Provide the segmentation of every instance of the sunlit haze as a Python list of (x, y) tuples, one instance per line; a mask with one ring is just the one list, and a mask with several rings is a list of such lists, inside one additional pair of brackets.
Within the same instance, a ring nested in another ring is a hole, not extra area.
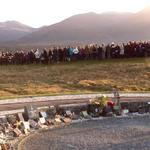
[(110, 11), (125, 12), (137, 12), (150, 5), (150, 0), (0, 0), (0, 22), (2, 22), (10, 20), (15, 20), (23, 23), (33, 27), (39, 27), (45, 25), (49, 25), (58, 22), (71, 16), (77, 14), (89, 12), (94, 12), (98, 13)]

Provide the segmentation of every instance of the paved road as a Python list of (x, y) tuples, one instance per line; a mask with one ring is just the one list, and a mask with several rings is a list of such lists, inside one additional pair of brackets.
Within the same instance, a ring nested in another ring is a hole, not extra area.
[(65, 128), (63, 127), (59, 129), (57, 129), (46, 131), (29, 136), (27, 139), (22, 142), (22, 146), (21, 149), (24, 150), (59, 150), (150, 150), (150, 115), (148, 116), (140, 116), (125, 118), (107, 118), (103, 120), (91, 121), (86, 122), (82, 122), (75, 124), (73, 124)]
[[(85, 103), (89, 102), (89, 98), (90, 99), (97, 96), (101, 96), (103, 94), (85, 94), (81, 95), (72, 95), (54, 96), (41, 97), (25, 98), (12, 99), (2, 100), (0, 102), (0, 112), (4, 111), (8, 111), (12, 110), (21, 109), (25, 106), (28, 105), (33, 105), (38, 107), (54, 105), (78, 103)], [(134, 94), (130, 93), (132, 94), (120, 94), (121, 98), (121, 102), (125, 102), (125, 101), (129, 102), (138, 101), (144, 102), (142, 101), (150, 102), (150, 93), (144, 93), (146, 94), (140, 93), (142, 94)], [(107, 96), (112, 97), (114, 96), (111, 94), (106, 94)]]

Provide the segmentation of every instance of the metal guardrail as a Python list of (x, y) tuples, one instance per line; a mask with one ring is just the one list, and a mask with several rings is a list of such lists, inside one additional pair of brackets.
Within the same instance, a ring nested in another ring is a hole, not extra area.
[[(89, 99), (93, 98), (97, 96), (102, 96), (104, 94), (109, 97), (113, 97), (115, 95), (111, 94), (99, 93), (101, 94), (89, 94), (73, 95), (69, 95), (55, 96), (51, 96), (37, 97), (21, 98), (12, 99), (0, 100), (0, 105), (3, 104), (9, 104), (20, 103), (35, 102), (50, 101), (55, 100), (55, 101), (71, 99), (73, 100), (74, 99)], [(121, 98), (126, 97), (142, 97), (140, 98), (149, 97), (150, 99), (150, 93), (120, 93), (120, 96)]]

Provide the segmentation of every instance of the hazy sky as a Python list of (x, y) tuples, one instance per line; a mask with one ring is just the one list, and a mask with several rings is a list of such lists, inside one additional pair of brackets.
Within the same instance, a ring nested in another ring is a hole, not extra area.
[(0, 22), (6, 21), (9, 20), (15, 20), (31, 26), (34, 27), (39, 27), (45, 25), (49, 25), (60, 21), (71, 16), (76, 14), (90, 12), (94, 12), (99, 13), (108, 11), (129, 12), (135, 12), (139, 11), (145, 7), (150, 5), (150, 0), (0, 0)]

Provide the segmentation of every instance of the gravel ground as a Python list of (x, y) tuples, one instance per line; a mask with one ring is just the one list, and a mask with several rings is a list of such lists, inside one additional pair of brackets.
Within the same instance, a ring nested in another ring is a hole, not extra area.
[(150, 115), (146, 115), (148, 116), (139, 116), (120, 118), (108, 118), (101, 120), (92, 120), (78, 123), (68, 126), (57, 129), (41, 132), (43, 133), (38, 133), (28, 137), (27, 139), (22, 142), (22, 149), (27, 150), (150, 150)]

